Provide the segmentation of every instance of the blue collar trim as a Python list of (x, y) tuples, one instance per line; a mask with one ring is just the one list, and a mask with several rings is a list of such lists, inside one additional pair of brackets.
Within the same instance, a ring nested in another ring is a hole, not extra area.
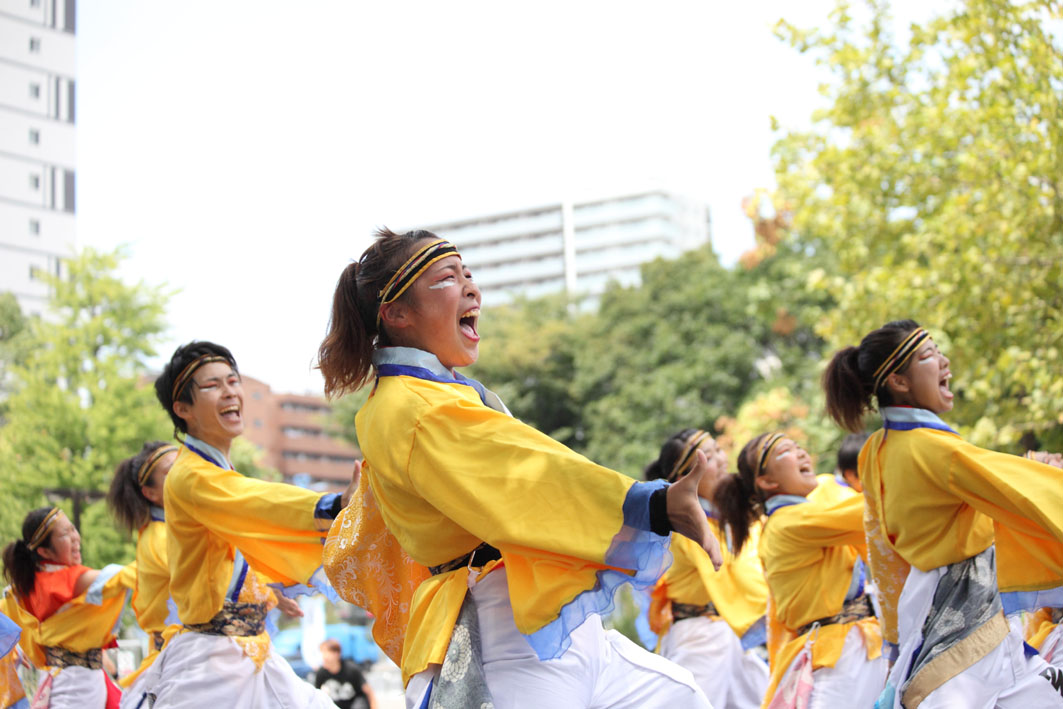
[(224, 470), (234, 470), (234, 469), (227, 457), (219, 450), (211, 445), (196, 438), (190, 435), (186, 435), (184, 445), (190, 450), (198, 455), (205, 460)]
[(153, 521), (157, 521), (164, 522), (165, 520), (164, 509), (160, 507), (152, 505), (150, 508), (150, 517)]
[(773, 513), (784, 507), (810, 502), (807, 498), (802, 496), (785, 494), (779, 494), (768, 499), (764, 504), (766, 515), (770, 517)]
[(699, 502), (708, 519), (719, 519), (718, 508), (710, 501), (699, 496)]
[(884, 420), (884, 427), (888, 430), (898, 430), (905, 431), (922, 428), (926, 428), (948, 432), (958, 436), (959, 434), (931, 411), (922, 408), (900, 407), (883, 407), (882, 412)]
[(428, 352), (414, 348), (404, 347), (389, 347), (375, 350), (373, 354), (373, 361), (379, 376), (409, 376), (434, 382), (469, 386), (475, 390), (484, 404), (490, 406), (487, 402), (487, 390), (480, 382), (448, 369), (441, 364), (436, 356)]

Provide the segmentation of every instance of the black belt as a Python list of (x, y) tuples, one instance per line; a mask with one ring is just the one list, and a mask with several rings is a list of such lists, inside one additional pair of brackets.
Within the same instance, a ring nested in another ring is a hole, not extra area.
[(432, 575), (437, 575), (465, 567), (481, 567), (494, 560), (500, 559), (501, 555), (499, 550), (484, 542), (468, 553), (437, 566), (430, 566), (429, 570)]
[(851, 622), (875, 615), (869, 596), (864, 594), (844, 603), (841, 613), (817, 620), (802, 626), (797, 632), (798, 637), (805, 634), (817, 623), (821, 626)]

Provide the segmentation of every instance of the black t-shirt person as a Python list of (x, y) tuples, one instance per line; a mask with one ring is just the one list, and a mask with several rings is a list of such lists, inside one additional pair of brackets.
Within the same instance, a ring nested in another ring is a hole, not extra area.
[(323, 690), (340, 709), (368, 709), (369, 705), (368, 697), (362, 688), (366, 685), (365, 677), (355, 665), (347, 660), (342, 660), (339, 672), (334, 674), (324, 667), (318, 669), (315, 676), (315, 686)]

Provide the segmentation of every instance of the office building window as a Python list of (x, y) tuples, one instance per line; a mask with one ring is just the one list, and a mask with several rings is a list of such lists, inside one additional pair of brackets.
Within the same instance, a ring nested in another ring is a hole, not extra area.
[(29, 280), (33, 281), (37, 280), (37, 276), (38, 270), (35, 265), (29, 265)]
[(29, 83), (29, 94), (31, 98), (36, 99), (40, 97), (40, 84), (36, 83)]
[(40, 53), (41, 43), (40, 38), (36, 37), (30, 37), (29, 42), (29, 51), (32, 53)]
[(38, 145), (40, 141), (40, 137), (39, 130), (30, 128), (29, 133), (29, 142), (34, 145)]
[(29, 231), (31, 235), (39, 235), (40, 231), (40, 224), (39, 220), (35, 219), (29, 219)]
[(31, 174), (29, 178), (30, 189), (37, 190), (40, 188), (40, 176), (36, 174)]
[(39, 8), (40, 6), (40, 0), (29, 0), (30, 7), (33, 8)]

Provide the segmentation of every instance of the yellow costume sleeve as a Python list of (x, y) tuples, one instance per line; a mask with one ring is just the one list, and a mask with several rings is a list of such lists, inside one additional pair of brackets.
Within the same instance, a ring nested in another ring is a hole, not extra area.
[(140, 626), (147, 633), (162, 631), (169, 611), (167, 605), (169, 597), (169, 570), (166, 551), (166, 524), (160, 521), (150, 521), (139, 533), (137, 545), (137, 577), (132, 599), (132, 606)]
[(308, 582), (321, 563), (321, 545), (324, 532), (319, 530), (314, 511), (320, 495), (291, 485), (259, 481), (216, 466), (183, 447), (167, 477), (164, 489), (167, 531), (167, 554), (170, 572), (170, 594), (177, 605), (183, 623), (206, 623), (221, 609), (232, 571), (233, 547), (238, 548), (251, 567), (273, 581), (288, 585)]

